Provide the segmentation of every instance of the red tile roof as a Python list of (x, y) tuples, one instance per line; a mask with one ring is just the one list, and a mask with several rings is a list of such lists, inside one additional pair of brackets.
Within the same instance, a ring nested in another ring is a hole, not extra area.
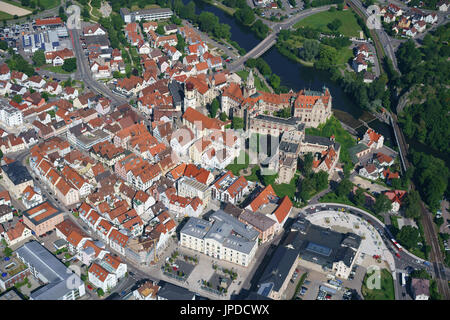
[(293, 206), (288, 196), (285, 196), (282, 200), (277, 208), (274, 212), (273, 214), (274, 214), (279, 224), (283, 222), (290, 212)]

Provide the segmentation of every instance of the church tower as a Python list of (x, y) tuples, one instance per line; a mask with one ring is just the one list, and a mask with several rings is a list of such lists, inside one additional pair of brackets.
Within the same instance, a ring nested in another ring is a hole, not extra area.
[(254, 78), (253, 72), (251, 69), (246, 82), (244, 90), (244, 97), (246, 98), (251, 96), (255, 94), (256, 92), (255, 84), (254, 83), (255, 79)]
[(195, 109), (196, 105), (196, 99), (195, 94), (194, 87), (193, 83), (189, 82), (188, 81), (185, 85), (185, 89), (184, 94), (185, 95), (184, 100), (184, 111), (190, 107)]

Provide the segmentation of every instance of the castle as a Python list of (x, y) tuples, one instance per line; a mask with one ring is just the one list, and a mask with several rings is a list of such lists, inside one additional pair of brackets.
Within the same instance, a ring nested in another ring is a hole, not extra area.
[(222, 112), (224, 112), (230, 117), (240, 117), (244, 119), (246, 124), (245, 128), (248, 129), (250, 124), (250, 119), (262, 114), (271, 115), (278, 111), (288, 108), (292, 116), (296, 118), (307, 127), (316, 127), (320, 124), (326, 122), (331, 116), (332, 98), (328, 89), (324, 86), (322, 91), (301, 90), (297, 93), (292, 92), (277, 94), (257, 91), (255, 85), (255, 78), (251, 70), (243, 86), (233, 82), (224, 87), (221, 97)]

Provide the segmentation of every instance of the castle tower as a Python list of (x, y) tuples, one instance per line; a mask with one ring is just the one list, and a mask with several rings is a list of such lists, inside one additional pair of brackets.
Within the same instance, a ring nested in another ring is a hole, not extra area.
[(246, 81), (246, 84), (244, 90), (244, 97), (246, 98), (251, 96), (256, 93), (256, 90), (254, 82), (255, 82), (254, 76), (252, 70), (250, 70), (250, 72)]

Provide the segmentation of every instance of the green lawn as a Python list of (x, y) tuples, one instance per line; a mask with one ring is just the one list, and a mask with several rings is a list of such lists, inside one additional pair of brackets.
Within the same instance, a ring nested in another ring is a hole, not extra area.
[(48, 66), (43, 67), (43, 68), (52, 72), (58, 73), (61, 74), (70, 74), (73, 72), (68, 72), (62, 69), (62, 66), (50, 66), (52, 65)]
[(394, 300), (395, 298), (394, 288), (394, 284), (392, 276), (390, 272), (386, 269), (381, 269), (381, 289), (368, 289), (366, 285), (368, 276), (370, 276), (367, 272), (364, 278), (363, 283), (361, 290), (365, 300)]
[[(269, 92), (271, 91), (269, 89), (265, 84), (259, 77), (255, 76), (255, 86), (258, 91)], [(236, 72), (242, 79), (244, 82), (247, 78), (249, 73), (247, 70), (242, 70), (237, 72)]]
[(13, 16), (7, 13), (3, 12), (0, 11), (0, 20), (8, 20), (13, 19)]
[(341, 20), (342, 24), (338, 31), (344, 35), (350, 37), (359, 36), (359, 32), (361, 28), (358, 24), (353, 12), (354, 11), (349, 10), (347, 11), (339, 11), (331, 12), (327, 11), (318, 13), (308, 17), (300, 21), (294, 25), (294, 28), (302, 27), (307, 26), (318, 29), (324, 32), (332, 32), (326, 25), (335, 19)]
[[(243, 169), (247, 168), (249, 165), (249, 155), (245, 151), (241, 150), (240, 155), (239, 157), (234, 159), (233, 163), (232, 163), (226, 167), (226, 169), (232, 171), (232, 172), (235, 176), (239, 176), (240, 174), (239, 172)], [(242, 158), (243, 160), (243, 155), (245, 152), (245, 159), (244, 163), (238, 163), (238, 159), (240, 161)]]
[(337, 65), (343, 65), (347, 64), (350, 58), (353, 58), (354, 55), (352, 49), (348, 48), (343, 48), (339, 50), (338, 49), (337, 57), (337, 61), (336, 59)]
[[(50, 9), (60, 5), (61, 4), (61, 0), (40, 0), (40, 2), (41, 6), (47, 10), (48, 9)], [(1, 0), (3, 1), (10, 4), (32, 11), (35, 10), (29, 6), (25, 6), (21, 5), (20, 1), (18, 2), (10, 0)]]
[(292, 201), (294, 197), (296, 190), (296, 184), (299, 176), (297, 175), (296, 174), (289, 184), (273, 184), (272, 186), (275, 192), (279, 197), (283, 198), (284, 196), (288, 196)]

